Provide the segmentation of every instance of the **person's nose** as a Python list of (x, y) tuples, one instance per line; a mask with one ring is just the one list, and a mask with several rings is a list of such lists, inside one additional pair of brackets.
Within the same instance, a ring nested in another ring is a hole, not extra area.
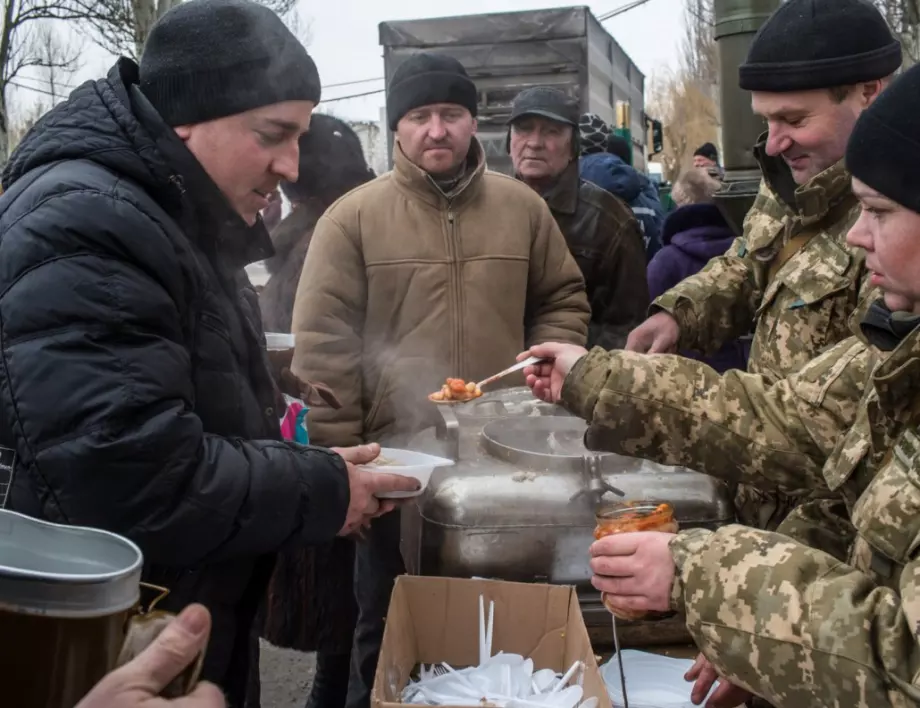
[(428, 135), (429, 139), (436, 142), (442, 140), (447, 134), (447, 130), (445, 122), (437, 115), (433, 115), (429, 121), (428, 130)]
[(868, 224), (869, 216), (867, 212), (863, 209), (859, 217), (848, 232), (846, 236), (846, 241), (851, 247), (860, 248), (868, 251), (872, 251), (874, 243), (871, 229)]
[(292, 144), (284, 150), (281, 154), (277, 156), (273, 164), (273, 172), (286, 181), (291, 182), (296, 182), (299, 175), (299, 145), (297, 140), (294, 140)]
[(778, 125), (772, 123), (768, 125), (768, 136), (766, 146), (766, 150), (767, 154), (774, 157), (781, 155), (789, 150), (792, 146), (793, 142), (784, 129)]

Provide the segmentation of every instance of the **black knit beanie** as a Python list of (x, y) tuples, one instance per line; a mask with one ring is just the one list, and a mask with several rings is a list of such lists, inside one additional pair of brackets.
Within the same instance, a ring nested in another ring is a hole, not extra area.
[(301, 100), (319, 103), (321, 94), (320, 80), (315, 64), (303, 46), (272, 10), (249, 0), (187, 0), (168, 12), (155, 23), (148, 38), (139, 66), (140, 88), (168, 125), (173, 126), (199, 123), (286, 101)]
[(711, 160), (714, 162), (718, 163), (718, 152), (716, 147), (710, 142), (706, 142), (699, 147), (694, 151), (693, 156), (701, 156)]
[(439, 103), (449, 103), (463, 106), (475, 117), (477, 113), (478, 97), (475, 85), (460, 62), (452, 57), (439, 54), (422, 52), (413, 55), (397, 67), (389, 83), (386, 102), (388, 123), (390, 129), (395, 131), (399, 120), (409, 111), (424, 106)]
[(920, 213), (920, 170), (916, 169), (920, 161), (920, 135), (917, 118), (920, 113), (920, 65), (915, 65), (895, 80), (860, 116), (849, 139), (845, 161), (846, 166), (853, 176), (891, 200), (915, 212)]
[(753, 91), (788, 92), (830, 88), (885, 78), (895, 72), (901, 65), (901, 46), (893, 36), (884, 18), (870, 0), (786, 0), (765, 22), (754, 38), (745, 63), (739, 67), (739, 82), (742, 89)]
[(629, 142), (624, 138), (612, 132), (607, 139), (606, 148), (606, 152), (619, 158), (628, 165), (632, 166), (633, 157), (632, 156), (633, 149)]
[(581, 146), (581, 155), (606, 152), (607, 146), (607, 142), (610, 131), (608, 126), (599, 115), (592, 113), (588, 113), (581, 115), (579, 122), (579, 133)]

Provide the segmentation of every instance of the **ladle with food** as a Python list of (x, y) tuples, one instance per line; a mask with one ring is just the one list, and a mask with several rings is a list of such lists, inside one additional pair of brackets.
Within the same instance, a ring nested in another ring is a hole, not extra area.
[(510, 367), (477, 383), (471, 382), (467, 383), (463, 379), (455, 378), (447, 378), (440, 391), (428, 395), (429, 400), (436, 403), (451, 403), (468, 402), (482, 396), (482, 389), (486, 386), (511, 374), (544, 361), (543, 358), (534, 356), (517, 363)]

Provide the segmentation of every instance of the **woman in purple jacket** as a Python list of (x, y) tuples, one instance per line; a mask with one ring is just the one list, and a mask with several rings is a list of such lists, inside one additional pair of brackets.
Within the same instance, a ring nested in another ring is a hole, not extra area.
[[(736, 236), (712, 200), (721, 183), (699, 170), (690, 168), (676, 181), (671, 196), (679, 207), (667, 216), (661, 232), (663, 246), (653, 257), (647, 268), (647, 277), (651, 298), (656, 298), (684, 279), (700, 271), (712, 257), (724, 254)], [(730, 341), (711, 356), (703, 356), (693, 351), (680, 351), (680, 355), (704, 361), (721, 374), (732, 368), (746, 370), (750, 344), (750, 337)]]

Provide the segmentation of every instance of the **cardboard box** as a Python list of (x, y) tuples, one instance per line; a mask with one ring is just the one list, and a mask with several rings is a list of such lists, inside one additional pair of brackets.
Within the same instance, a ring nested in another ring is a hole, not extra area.
[(479, 664), (479, 595), (483, 594), (487, 615), (490, 601), (495, 601), (492, 651), (519, 654), (533, 659), (535, 669), (548, 668), (564, 673), (577, 659), (585, 662), (584, 698), (596, 696), (600, 708), (612, 708), (581, 614), (574, 587), (497, 581), (403, 575), (397, 579), (391, 598), (371, 699), (373, 708), (398, 708), (401, 694), (418, 665), (445, 662), (456, 668)]

